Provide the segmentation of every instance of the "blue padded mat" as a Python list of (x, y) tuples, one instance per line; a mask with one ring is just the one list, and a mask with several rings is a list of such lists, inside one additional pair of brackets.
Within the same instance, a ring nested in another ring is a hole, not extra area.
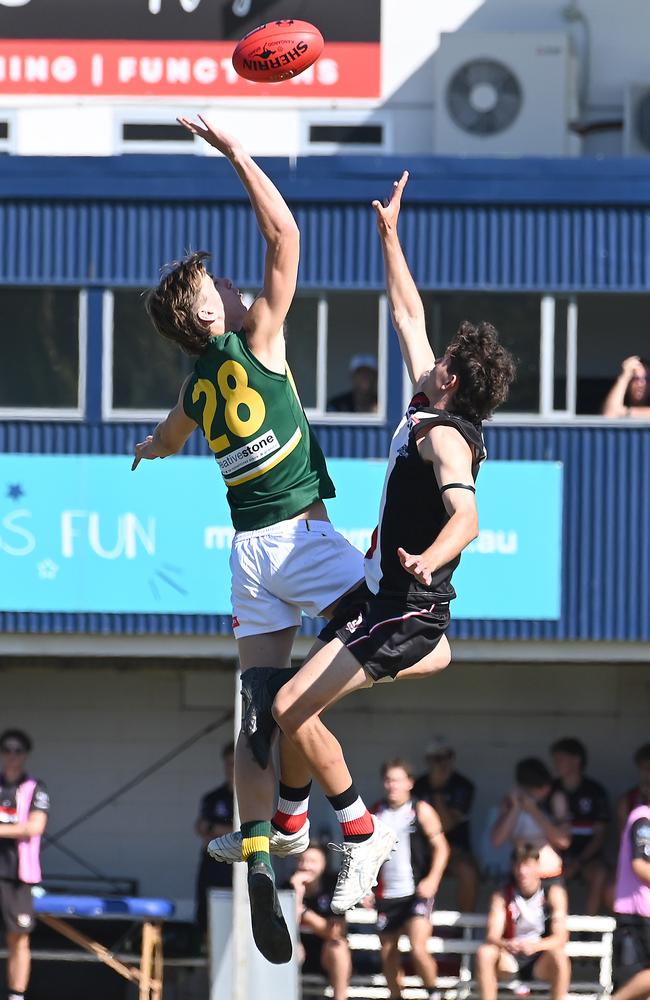
[(36, 913), (65, 917), (99, 918), (103, 917), (141, 919), (162, 919), (172, 916), (174, 912), (174, 905), (170, 900), (151, 898), (129, 897), (117, 897), (107, 898), (92, 896), (46, 894), (34, 897), (34, 906)]

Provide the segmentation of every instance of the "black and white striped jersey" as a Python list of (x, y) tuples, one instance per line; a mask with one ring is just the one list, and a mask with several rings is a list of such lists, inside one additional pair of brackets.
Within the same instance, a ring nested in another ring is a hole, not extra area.
[(433, 543), (449, 519), (432, 465), (421, 458), (416, 442), (434, 426), (442, 425), (454, 427), (468, 443), (472, 451), (472, 476), (475, 481), (479, 468), (486, 456), (481, 427), (455, 414), (429, 407), (429, 401), (425, 394), (419, 392), (412, 400), (392, 439), (380, 506), (379, 521), (365, 559), (365, 574), (367, 584), (371, 592), (429, 597), (447, 602), (457, 596), (450, 579), (460, 560), (460, 556), (438, 569), (428, 587), (420, 583), (400, 565), (397, 549), (401, 547), (411, 554), (420, 554)]
[(397, 835), (397, 842), (392, 854), (380, 869), (376, 894), (381, 899), (403, 899), (414, 895), (417, 884), (430, 872), (432, 855), (431, 843), (421, 826), (418, 817), (416, 799), (411, 799), (399, 807), (391, 807), (383, 800), (372, 808), (372, 812)]

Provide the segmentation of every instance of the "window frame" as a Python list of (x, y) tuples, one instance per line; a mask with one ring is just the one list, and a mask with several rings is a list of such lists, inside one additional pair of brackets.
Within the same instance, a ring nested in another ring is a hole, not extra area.
[(121, 155), (138, 154), (167, 154), (202, 155), (204, 143), (199, 143), (195, 135), (192, 140), (125, 140), (123, 134), (124, 125), (140, 125), (171, 124), (177, 115), (184, 115), (186, 111), (167, 108), (149, 108), (136, 106), (132, 107), (120, 107), (115, 110), (113, 118), (113, 147), (115, 154)]
[[(304, 294), (317, 299), (316, 393), (317, 407), (305, 408), (306, 417), (313, 423), (326, 424), (383, 425), (387, 418), (388, 306), (386, 293), (377, 293), (377, 355), (378, 365), (377, 412), (368, 414), (344, 413), (332, 413), (327, 411), (327, 352), (328, 292), (335, 293), (354, 294), (354, 291), (332, 289)], [(101, 404), (102, 420), (106, 422), (130, 421), (134, 422), (158, 420), (164, 417), (174, 403), (163, 409), (129, 409), (113, 406), (113, 375), (114, 343), (113, 338), (114, 292), (125, 290), (121, 288), (105, 288), (102, 293), (102, 395)]]
[[(377, 413), (336, 413), (327, 411), (327, 384), (328, 294), (352, 294), (359, 289), (351, 290), (334, 288), (317, 292), (318, 297), (317, 314), (316, 407), (305, 408), (305, 414), (311, 423), (322, 425), (384, 425), (387, 419), (388, 407), (387, 391), (388, 385), (387, 371), (388, 363), (388, 334), (389, 312), (386, 293), (377, 292), (377, 359), (378, 367), (377, 390)], [(372, 294), (374, 290), (361, 290)]]
[[(114, 386), (113, 373), (114, 347), (114, 291), (136, 290), (120, 287), (103, 289), (102, 294), (102, 381), (101, 404), (102, 421), (107, 422), (144, 422), (159, 421), (167, 415), (176, 403), (176, 398), (167, 406), (159, 409), (155, 408), (126, 408), (113, 406), (113, 390)], [(178, 392), (183, 382), (179, 382)]]
[[(87, 362), (88, 340), (88, 288), (77, 288), (78, 316), (77, 330), (78, 341), (77, 407), (0, 407), (0, 420), (5, 421), (12, 420), (43, 421), (47, 420), (80, 421), (84, 419), (87, 408)], [(61, 291), (71, 291), (67, 286), (48, 285), (38, 287), (46, 287)], [(29, 287), (17, 285), (4, 286), (5, 287)]]
[[(540, 407), (538, 411), (512, 411), (495, 414), (490, 423), (503, 426), (533, 426), (556, 425), (595, 426), (648, 426), (650, 419), (631, 421), (627, 418), (610, 418), (597, 414), (576, 414), (578, 376), (578, 323), (579, 311), (577, 293), (547, 292), (540, 295), (540, 357), (539, 390)], [(555, 363), (556, 359), (557, 305), (560, 300), (567, 304), (565, 367), (566, 387), (565, 408), (554, 407), (554, 381), (556, 374)], [(403, 369), (402, 394), (403, 411), (407, 407), (412, 396), (412, 387), (405, 365)], [(434, 296), (437, 290), (431, 290)]]
[[(346, 109), (338, 107), (335, 113), (327, 109), (312, 108), (308, 113), (303, 113), (300, 118), (299, 155), (365, 155), (390, 154), (394, 149), (393, 116), (376, 113), (370, 108), (365, 113), (363, 109)], [(360, 143), (314, 142), (310, 140), (310, 126), (354, 126), (357, 125), (374, 125), (382, 127), (382, 143)]]

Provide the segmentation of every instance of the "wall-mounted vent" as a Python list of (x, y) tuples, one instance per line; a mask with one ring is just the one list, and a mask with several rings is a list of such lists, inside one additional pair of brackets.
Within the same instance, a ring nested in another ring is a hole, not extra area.
[(195, 137), (182, 126), (173, 122), (161, 121), (134, 120), (131, 118), (118, 121), (117, 140), (121, 152), (158, 152), (162, 153), (177, 152), (183, 152), (192, 153), (196, 151)]
[(384, 130), (382, 124), (361, 124), (357, 125), (337, 124), (311, 124), (309, 128), (309, 143), (314, 144), (334, 144), (342, 146), (350, 145), (357, 146), (384, 146)]

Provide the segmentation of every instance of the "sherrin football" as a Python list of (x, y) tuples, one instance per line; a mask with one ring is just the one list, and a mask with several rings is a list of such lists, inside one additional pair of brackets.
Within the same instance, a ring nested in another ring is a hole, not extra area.
[(318, 28), (306, 21), (289, 19), (268, 22), (251, 31), (237, 44), (232, 57), (233, 66), (239, 75), (250, 81), (269, 83), (281, 82), (302, 73), (318, 59), (324, 49), (324, 40)]

